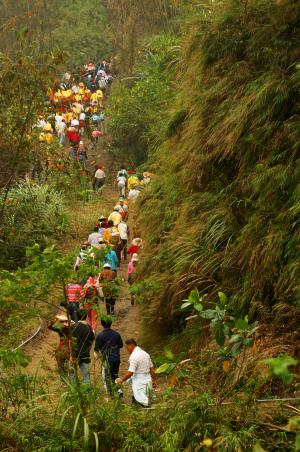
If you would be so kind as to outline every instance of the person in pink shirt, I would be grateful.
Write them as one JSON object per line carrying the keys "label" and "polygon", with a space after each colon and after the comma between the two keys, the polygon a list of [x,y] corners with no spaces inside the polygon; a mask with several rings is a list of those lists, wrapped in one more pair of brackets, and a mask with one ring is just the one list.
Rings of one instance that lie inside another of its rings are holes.
{"label": "person in pink shirt", "polygon": [[100,299],[98,291],[99,285],[97,278],[90,276],[87,281],[83,288],[85,293],[84,300],[83,308],[87,311],[87,320],[91,327],[94,333],[95,333],[97,327],[98,321],[98,313],[96,308],[98,303]]}
{"label": "person in pink shirt", "polygon": [[72,282],[65,285],[65,293],[67,304],[67,309],[71,319],[75,322],[79,322],[79,317],[78,312],[80,308],[80,302],[81,304],[83,297],[84,299],[84,293],[82,284],[74,282]]}
{"label": "person in pink shirt", "polygon": [[[132,258],[128,265],[127,272],[127,276],[129,285],[132,286],[134,281],[133,280],[133,275],[137,266],[139,261],[139,257],[138,254],[134,253],[132,256]],[[134,296],[135,295],[131,294],[131,304],[133,307],[134,303]]]}
{"label": "person in pink shirt", "polygon": [[93,147],[95,150],[98,143],[99,137],[103,136],[103,132],[99,131],[101,130],[96,129],[92,131],[91,136],[91,140],[93,144]]}

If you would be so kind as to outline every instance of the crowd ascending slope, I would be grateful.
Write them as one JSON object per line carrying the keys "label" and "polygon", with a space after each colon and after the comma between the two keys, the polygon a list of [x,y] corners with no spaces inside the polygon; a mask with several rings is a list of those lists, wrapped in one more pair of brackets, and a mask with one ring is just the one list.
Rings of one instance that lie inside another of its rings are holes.
{"label": "crowd ascending slope", "polygon": [[[128,372],[120,379],[118,375],[120,364],[120,350],[123,346],[123,341],[119,333],[113,330],[111,326],[116,314],[115,306],[120,294],[120,280],[119,271],[123,261],[127,266],[127,278],[129,285],[133,285],[135,272],[139,262],[143,243],[135,226],[130,231],[128,223],[130,206],[149,182],[153,176],[149,173],[140,174],[126,170],[123,165],[115,176],[119,194],[118,201],[109,215],[100,215],[86,241],[82,243],[74,264],[74,278],[65,285],[65,303],[66,313],[56,316],[48,327],[59,334],[60,339],[56,354],[59,374],[62,380],[70,379],[78,383],[77,366],[80,370],[83,384],[90,384],[90,354],[95,340],[94,353],[101,358],[104,385],[111,396],[122,396],[121,385],[131,378],[133,394],[133,402],[145,407],[149,406],[150,400],[149,396],[155,377],[153,366],[149,355],[139,347],[134,339],[130,338],[125,343],[130,355]],[[49,122],[43,123],[41,117],[39,126],[43,128],[39,138],[51,143],[50,135],[56,132],[61,146],[65,146],[67,137],[70,145],[69,157],[79,159],[85,169],[83,136],[98,131],[102,134],[101,117],[103,106],[103,93],[104,81],[107,88],[112,80],[104,61],[98,68],[91,65],[86,66],[85,81],[78,84],[73,83],[71,89],[65,82],[56,93],[49,93],[52,104],[56,110],[54,128]],[[105,185],[106,175],[102,166],[98,165],[95,169],[93,187],[97,191]],[[100,319],[103,331],[97,334]],[[131,306],[136,302],[131,295]],[[90,267],[90,274],[85,274]],[[97,138],[95,134],[94,145]]]}
{"label": "crowd ascending slope", "polygon": [[[67,148],[67,154],[70,158],[78,160],[84,170],[86,169],[87,153],[83,138],[91,141],[93,150],[97,145],[99,138],[105,135],[105,106],[104,101],[113,81],[109,64],[104,60],[96,64],[87,64],[81,71],[80,76],[76,78],[72,78],[71,74],[65,73],[60,83],[53,87],[48,89],[47,96],[48,114],[40,114],[34,128],[39,131],[38,139],[41,144],[45,144],[49,147],[57,143],[59,146]],[[33,175],[40,177],[42,170],[48,171],[51,166],[59,166],[57,162],[50,156],[44,164],[39,160],[33,169]]]}

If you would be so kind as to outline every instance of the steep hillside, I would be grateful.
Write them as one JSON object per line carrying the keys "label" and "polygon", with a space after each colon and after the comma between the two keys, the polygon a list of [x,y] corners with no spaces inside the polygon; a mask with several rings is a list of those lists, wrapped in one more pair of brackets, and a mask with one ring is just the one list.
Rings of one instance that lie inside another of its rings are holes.
{"label": "steep hillside", "polygon": [[189,25],[177,71],[176,99],[164,142],[152,158],[154,171],[159,175],[141,201],[147,209],[141,209],[140,220],[143,236],[147,237],[145,251],[146,257],[141,273],[141,278],[155,278],[160,284],[160,289],[147,305],[149,317],[156,323],[160,320],[164,328],[176,319],[176,310],[190,290],[197,287],[201,293],[215,294],[220,289],[230,297],[230,304],[237,314],[268,320],[278,319],[293,323],[299,316],[299,243],[300,184],[299,135],[300,67],[299,63],[300,11],[298,2],[288,1],[251,0],[247,2],[229,1],[197,12]]}

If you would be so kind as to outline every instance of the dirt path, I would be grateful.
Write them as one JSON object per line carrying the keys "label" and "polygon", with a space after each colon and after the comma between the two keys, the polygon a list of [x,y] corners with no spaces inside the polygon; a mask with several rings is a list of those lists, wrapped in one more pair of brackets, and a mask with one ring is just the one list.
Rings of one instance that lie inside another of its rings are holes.
{"label": "dirt path", "polygon": [[[33,359],[26,369],[26,373],[40,377],[46,380],[48,385],[49,389],[55,390],[61,387],[57,372],[56,360],[53,354],[58,342],[58,336],[55,332],[45,329],[35,339],[23,349]],[[116,305],[116,318],[112,327],[119,332],[124,340],[130,337],[138,338],[140,331],[140,314],[138,306],[131,306],[128,285],[125,278],[127,263],[122,263],[118,276],[124,279],[121,284],[121,293]],[[91,366],[91,382],[102,385],[100,374],[100,363],[95,361],[91,352],[92,359]],[[121,363],[120,374],[122,374],[127,370],[128,362],[128,354],[125,347],[121,351]],[[100,323],[98,324],[97,333],[103,330]],[[130,393],[128,386],[124,391],[128,394]]]}

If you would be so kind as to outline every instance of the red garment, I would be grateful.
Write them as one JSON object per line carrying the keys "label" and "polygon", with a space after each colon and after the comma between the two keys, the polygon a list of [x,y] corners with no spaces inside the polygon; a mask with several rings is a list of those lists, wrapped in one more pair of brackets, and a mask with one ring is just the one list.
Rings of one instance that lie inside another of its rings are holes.
{"label": "red garment", "polygon": [[85,294],[82,285],[78,283],[70,283],[65,286],[67,301],[70,303],[75,302],[79,302],[84,298]]}
{"label": "red garment", "polygon": [[81,137],[79,133],[77,132],[71,131],[67,131],[67,135],[69,139],[72,143],[79,143],[81,139]]}
{"label": "red garment", "polygon": [[65,105],[63,104],[58,104],[57,108],[57,112],[64,113],[66,113],[67,109]]}
{"label": "red garment", "polygon": [[135,245],[132,244],[129,248],[127,252],[129,254],[138,254],[139,252],[139,247]]}
{"label": "red garment", "polygon": [[[95,300],[90,300],[90,303],[86,303],[82,306],[87,312],[87,319],[93,331],[94,332],[95,332],[97,327],[98,321],[98,313],[96,309],[93,309],[93,303],[98,301],[98,296],[99,295],[95,296]],[[97,279],[93,277],[89,277],[84,287],[85,291],[90,288],[94,288],[96,287],[98,283]]]}
{"label": "red garment", "polygon": [[62,338],[60,337],[58,346],[57,350],[60,351],[64,350],[63,349],[67,352],[68,356],[71,356],[71,352],[72,340],[68,338]]}
{"label": "red garment", "polygon": [[90,309],[88,312],[88,322],[90,325],[94,333],[96,331],[98,322],[98,314],[97,310],[93,309]]}

